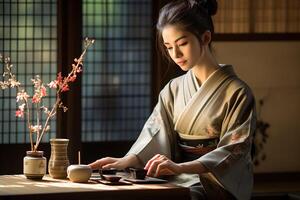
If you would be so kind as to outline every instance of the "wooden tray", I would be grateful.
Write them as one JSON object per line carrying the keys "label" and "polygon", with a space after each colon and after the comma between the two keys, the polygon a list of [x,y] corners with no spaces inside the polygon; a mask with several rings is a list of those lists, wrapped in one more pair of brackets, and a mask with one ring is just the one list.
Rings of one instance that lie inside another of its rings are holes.
{"label": "wooden tray", "polygon": [[152,184],[156,183],[154,184],[161,183],[167,183],[167,180],[157,178],[151,177],[147,177],[144,179],[138,179],[128,178],[124,178],[125,181],[127,181],[138,184]]}

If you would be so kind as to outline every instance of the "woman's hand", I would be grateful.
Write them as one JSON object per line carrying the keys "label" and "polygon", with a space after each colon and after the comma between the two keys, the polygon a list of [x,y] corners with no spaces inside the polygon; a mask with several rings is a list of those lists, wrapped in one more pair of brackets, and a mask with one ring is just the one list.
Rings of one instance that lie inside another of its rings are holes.
{"label": "woman's hand", "polygon": [[[122,158],[106,157],[104,158],[99,159],[94,162],[89,164],[89,165],[92,169],[93,170],[104,168],[118,168],[115,166],[120,166],[120,159]],[[115,167],[112,167],[113,166]]]}
{"label": "woman's hand", "polygon": [[200,161],[196,160],[177,164],[170,160],[170,159],[163,155],[157,154],[146,163],[145,169],[148,170],[147,175],[150,176],[171,175],[178,175],[182,173],[199,174],[205,173],[209,171],[208,170]]}
{"label": "woman's hand", "polygon": [[170,175],[177,175],[181,173],[181,167],[179,164],[175,163],[165,156],[163,155],[157,154],[148,161],[145,167],[146,170],[148,170],[147,175],[148,176],[153,176]]}
{"label": "woman's hand", "polygon": [[89,165],[92,169],[93,170],[104,168],[104,169],[113,168],[120,170],[124,169],[130,166],[135,166],[139,164],[139,162],[138,158],[134,155],[129,155],[122,158],[108,157],[102,158],[94,162],[89,164]]}

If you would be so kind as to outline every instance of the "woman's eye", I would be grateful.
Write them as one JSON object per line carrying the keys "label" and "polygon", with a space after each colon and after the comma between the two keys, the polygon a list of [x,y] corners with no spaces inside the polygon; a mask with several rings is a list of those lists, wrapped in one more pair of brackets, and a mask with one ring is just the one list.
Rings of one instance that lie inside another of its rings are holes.
{"label": "woman's eye", "polygon": [[186,42],[179,44],[179,46],[184,46],[188,43]]}
{"label": "woman's eye", "polygon": [[172,50],[172,47],[167,47],[167,50]]}

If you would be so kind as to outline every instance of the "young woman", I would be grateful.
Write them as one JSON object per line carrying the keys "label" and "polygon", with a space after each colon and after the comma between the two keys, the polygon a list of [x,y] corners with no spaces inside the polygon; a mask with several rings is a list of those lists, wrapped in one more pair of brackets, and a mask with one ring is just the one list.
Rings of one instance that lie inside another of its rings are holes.
{"label": "young woman", "polygon": [[251,151],[252,137],[255,126],[255,100],[249,87],[237,77],[233,70],[232,66],[218,64],[210,48],[211,41],[214,30],[211,16],[217,12],[217,0],[182,0],[171,2],[161,9],[157,25],[158,39],[163,53],[187,73],[170,81],[160,93],[158,102],[136,142],[123,158],[116,158],[108,157],[100,159],[89,165],[94,169],[101,168],[114,168],[123,169],[130,166],[143,167],[148,170],[147,176],[174,175],[172,181],[183,186],[190,187],[192,199],[250,199],[252,187],[252,168]]}

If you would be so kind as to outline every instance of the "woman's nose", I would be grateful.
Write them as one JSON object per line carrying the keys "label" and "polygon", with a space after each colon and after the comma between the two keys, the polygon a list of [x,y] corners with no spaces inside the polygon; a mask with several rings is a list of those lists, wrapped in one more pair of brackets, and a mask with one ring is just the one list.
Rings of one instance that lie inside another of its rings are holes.
{"label": "woman's nose", "polygon": [[180,48],[173,48],[173,57],[175,58],[179,58],[182,56],[182,52],[178,49]]}

